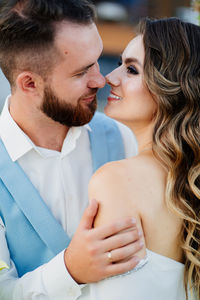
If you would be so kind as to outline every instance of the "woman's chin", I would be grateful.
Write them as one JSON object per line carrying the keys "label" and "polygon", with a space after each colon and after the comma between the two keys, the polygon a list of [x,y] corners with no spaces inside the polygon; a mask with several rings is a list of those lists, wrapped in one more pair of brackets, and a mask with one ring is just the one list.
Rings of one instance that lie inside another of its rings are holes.
{"label": "woman's chin", "polygon": [[110,106],[112,105],[107,104],[104,108],[104,114],[111,118],[122,123],[131,129],[133,124],[132,119],[130,119],[130,116],[128,112],[126,111],[122,111],[122,107],[121,109],[119,109],[116,107]]}
{"label": "woman's chin", "polygon": [[109,105],[106,105],[104,109],[104,111],[105,115],[106,115],[111,118],[122,123],[125,123],[122,120],[122,113],[121,115],[120,110],[111,108]]}
{"label": "woman's chin", "polygon": [[117,108],[113,108],[110,104],[107,104],[104,108],[104,113],[109,117],[117,120],[117,115],[118,117],[119,113],[116,109]]}

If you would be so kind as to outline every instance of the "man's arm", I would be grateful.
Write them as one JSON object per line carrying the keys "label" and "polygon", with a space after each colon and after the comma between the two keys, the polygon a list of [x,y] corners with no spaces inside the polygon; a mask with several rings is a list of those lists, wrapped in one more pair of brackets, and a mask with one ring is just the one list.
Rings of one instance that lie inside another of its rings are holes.
{"label": "man's arm", "polygon": [[23,299],[30,300],[48,300],[52,299],[60,300],[64,299],[73,300],[77,299],[81,292],[81,288],[71,277],[67,271],[64,262],[64,251],[59,254],[48,263],[30,272],[19,278],[15,266],[10,258],[9,252],[6,241],[5,234],[5,229],[3,223],[0,218],[0,260],[4,261],[9,268],[5,268],[0,271],[0,300],[19,300]]}
{"label": "man's arm", "polygon": [[[111,264],[108,258],[107,253],[112,247],[119,248],[123,245],[133,243],[133,254],[137,252],[141,247],[138,242],[138,235],[134,229],[133,232],[124,242],[124,235],[113,242],[112,235],[122,230],[136,227],[135,221],[129,218],[121,221],[116,222],[111,225],[96,229],[92,228],[93,222],[97,212],[98,206],[96,201],[92,201],[82,217],[80,224],[69,246],[65,251],[60,253],[49,262],[19,278],[15,267],[10,258],[5,236],[5,229],[3,223],[0,227],[0,260],[5,261],[9,268],[0,271],[0,300],[6,300],[10,299],[15,300],[27,299],[25,300],[76,300],[81,294],[82,286],[78,283],[87,283],[100,280],[106,277],[125,272],[133,268],[139,262],[136,257],[121,264]],[[126,251],[126,247],[123,247],[124,251]]]}

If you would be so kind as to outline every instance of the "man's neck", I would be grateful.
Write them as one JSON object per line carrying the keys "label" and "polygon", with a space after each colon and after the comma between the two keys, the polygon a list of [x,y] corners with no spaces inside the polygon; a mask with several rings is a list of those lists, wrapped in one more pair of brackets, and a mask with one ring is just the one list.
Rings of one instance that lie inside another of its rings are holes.
{"label": "man's neck", "polygon": [[48,117],[42,112],[37,108],[32,109],[31,102],[29,107],[17,101],[12,97],[10,102],[10,106],[9,110],[12,117],[17,124],[23,131],[32,141],[36,146],[53,150],[61,151],[63,143],[69,129],[69,128],[59,123],[54,121]]}

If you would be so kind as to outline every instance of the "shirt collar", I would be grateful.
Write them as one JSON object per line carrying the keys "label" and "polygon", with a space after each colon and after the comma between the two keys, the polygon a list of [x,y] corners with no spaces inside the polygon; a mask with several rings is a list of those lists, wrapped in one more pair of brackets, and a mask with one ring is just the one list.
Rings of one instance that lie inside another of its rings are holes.
{"label": "shirt collar", "polygon": [[38,147],[34,144],[31,140],[21,129],[13,119],[10,114],[9,109],[9,100],[10,96],[8,96],[5,102],[0,118],[0,135],[3,142],[9,155],[13,161],[17,160],[28,152],[33,149],[41,155],[41,156],[46,157],[58,155],[64,156],[71,152],[76,146],[77,141],[81,134],[83,129],[91,130],[90,126],[87,124],[83,126],[70,128],[66,137],[63,143],[63,146],[61,152],[51,150]]}
{"label": "shirt collar", "polygon": [[10,96],[8,96],[5,102],[0,118],[0,132],[1,138],[5,146],[8,153],[13,161],[15,161],[25,154],[33,148],[33,144],[23,131],[20,128],[16,123],[11,116],[9,112],[9,100]]}

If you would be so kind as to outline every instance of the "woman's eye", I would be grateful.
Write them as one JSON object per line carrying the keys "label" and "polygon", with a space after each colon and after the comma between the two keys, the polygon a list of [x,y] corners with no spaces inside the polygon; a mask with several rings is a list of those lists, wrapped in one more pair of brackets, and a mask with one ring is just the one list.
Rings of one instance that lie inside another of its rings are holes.
{"label": "woman's eye", "polygon": [[134,66],[128,66],[127,68],[127,72],[130,74],[137,75],[139,74],[137,70]]}

